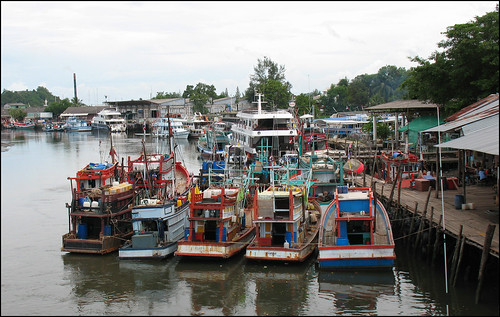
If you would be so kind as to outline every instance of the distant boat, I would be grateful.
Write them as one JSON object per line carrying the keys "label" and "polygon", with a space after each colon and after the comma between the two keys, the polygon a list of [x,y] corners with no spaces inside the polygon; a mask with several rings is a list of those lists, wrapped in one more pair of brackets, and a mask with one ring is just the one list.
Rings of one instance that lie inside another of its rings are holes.
{"label": "distant boat", "polygon": [[239,121],[231,127],[232,133],[231,144],[236,145],[242,145],[247,153],[251,155],[256,155],[258,146],[270,146],[272,151],[268,153],[279,159],[281,156],[294,148],[294,140],[298,134],[298,127],[293,114],[283,109],[268,111],[262,109],[262,94],[257,94],[258,98],[256,110],[244,110],[237,113]]}
{"label": "distant boat", "polygon": [[64,124],[60,123],[50,122],[44,124],[43,131],[48,132],[60,132],[65,130],[64,128]]}
{"label": "distant boat", "polygon": [[202,113],[195,113],[192,117],[188,118],[184,123],[186,128],[190,131],[189,136],[189,138],[192,138],[197,139],[201,137],[205,136],[207,127],[211,122],[204,116],[200,114]]}
{"label": "distant boat", "polygon": [[64,127],[67,131],[74,132],[88,132],[92,131],[92,125],[87,122],[86,120],[79,118],[75,116],[72,116],[68,118]]}
{"label": "distant boat", "polygon": [[339,186],[336,190],[335,197],[322,217],[319,235],[318,252],[318,263],[320,269],[371,268],[390,268],[394,267],[395,254],[394,249],[395,245],[389,217],[382,203],[375,199],[372,188]]}
{"label": "distant boat", "polygon": [[189,137],[190,131],[184,128],[183,122],[181,120],[173,118],[158,118],[152,125],[153,135],[159,137],[163,137],[168,138],[171,134],[176,139],[186,139]]}
{"label": "distant boat", "polygon": [[230,145],[230,132],[226,131],[216,130],[213,125],[206,128],[206,132],[205,136],[199,138],[197,144],[197,148],[201,155],[202,159],[221,160],[223,159],[226,153],[226,145]]}
{"label": "distant boat", "polygon": [[34,129],[35,127],[35,123],[31,121],[27,120],[29,121],[21,122],[13,122],[12,124],[12,128],[17,129]]}
{"label": "distant boat", "polygon": [[103,130],[113,132],[126,132],[127,126],[125,120],[120,112],[113,108],[106,108],[102,110],[93,118],[91,123],[92,129]]}

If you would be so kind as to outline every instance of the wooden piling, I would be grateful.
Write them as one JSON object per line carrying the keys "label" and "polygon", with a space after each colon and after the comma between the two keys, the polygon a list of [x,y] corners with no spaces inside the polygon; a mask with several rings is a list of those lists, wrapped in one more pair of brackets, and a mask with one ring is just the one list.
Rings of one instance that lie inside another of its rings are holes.
{"label": "wooden piling", "polygon": [[456,243],[453,255],[451,262],[450,276],[450,280],[452,280],[454,279],[456,264],[457,260],[458,262],[459,247],[462,234],[463,226],[464,225],[460,225],[459,234],[458,234]]}
{"label": "wooden piling", "polygon": [[401,164],[398,164],[398,171],[396,177],[396,178],[393,182],[393,187],[392,185],[391,193],[389,198],[389,202],[387,203],[391,204],[392,202],[393,197],[394,193],[395,187],[399,179],[400,173],[401,175],[402,169]]}
{"label": "wooden piling", "polygon": [[413,231],[414,222],[416,217],[418,213],[417,212],[418,202],[415,202],[415,211],[416,212],[412,213],[412,217],[408,234],[407,233],[406,239],[407,239],[412,235]]}
{"label": "wooden piling", "polygon": [[493,238],[494,231],[496,226],[489,223],[486,233],[481,260],[478,278],[478,285],[476,291],[475,303],[478,304],[479,302],[480,294],[484,278],[484,272],[486,265],[487,259],[490,252],[491,242]]}
{"label": "wooden piling", "polygon": [[434,267],[435,263],[435,259],[436,259],[439,242],[440,232],[442,231],[441,227],[442,217],[441,215],[437,228],[436,226],[435,234],[435,238],[433,254],[432,259],[432,264]]}
{"label": "wooden piling", "polygon": [[431,210],[429,222],[429,235],[426,253],[427,253],[427,259],[430,259],[431,241],[432,241],[431,236],[432,238],[432,230],[434,226],[433,224],[433,220],[434,208],[435,207],[431,206]]}
{"label": "wooden piling", "polygon": [[452,282],[452,286],[455,287],[457,279],[458,274],[460,270],[460,266],[462,261],[464,248],[465,246],[465,242],[466,238],[464,234],[462,237],[462,240],[460,246],[459,258],[457,264],[457,266],[455,272],[454,278]]}
{"label": "wooden piling", "polygon": [[423,214],[420,218],[420,223],[416,239],[415,244],[415,248],[418,248],[420,244],[421,238],[422,235],[425,228],[425,222],[427,209],[427,205],[426,208],[424,210]]}

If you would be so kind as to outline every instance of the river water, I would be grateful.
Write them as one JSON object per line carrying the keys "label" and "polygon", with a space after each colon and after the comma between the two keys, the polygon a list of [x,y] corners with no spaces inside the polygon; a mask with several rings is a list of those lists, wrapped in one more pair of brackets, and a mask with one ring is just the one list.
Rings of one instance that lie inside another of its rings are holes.
{"label": "river water", "polygon": [[[67,178],[90,162],[99,162],[109,157],[110,139],[109,134],[21,131],[2,130],[1,163],[1,315],[278,315],[282,316],[299,315],[484,315],[498,316],[499,312],[498,298],[492,298],[486,289],[479,304],[474,304],[475,286],[450,287],[446,293],[443,267],[431,266],[403,246],[397,245],[395,268],[387,272],[326,272],[317,270],[313,257],[301,264],[274,264],[247,261],[242,254],[230,260],[191,260],[174,256],[162,261],[134,261],[118,260],[117,253],[103,256],[70,254],[61,251],[62,235],[68,231],[68,218],[65,203],[71,201],[70,184]],[[112,142],[119,157],[138,156],[142,148],[142,136],[115,135]],[[201,164],[195,141],[181,140],[177,147],[178,158],[184,161],[190,172],[198,174]],[[145,141],[146,151],[151,153],[164,148],[154,138],[146,136]]]}

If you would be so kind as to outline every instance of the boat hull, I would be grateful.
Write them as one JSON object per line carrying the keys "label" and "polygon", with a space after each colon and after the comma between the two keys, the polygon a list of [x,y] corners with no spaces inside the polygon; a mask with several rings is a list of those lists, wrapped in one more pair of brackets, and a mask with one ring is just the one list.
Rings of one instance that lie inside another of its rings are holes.
{"label": "boat hull", "polygon": [[74,253],[101,254],[106,254],[111,253],[117,251],[121,247],[123,243],[123,239],[131,236],[133,232],[131,230],[128,235],[122,236],[108,236],[101,239],[79,239],[70,234],[65,234],[63,237],[63,245],[60,251],[64,251]]}
{"label": "boat hull", "polygon": [[124,245],[123,247],[119,249],[119,259],[163,259],[168,257],[174,253],[178,249],[177,243],[171,243],[163,247],[145,248],[142,249],[138,248],[132,248],[131,244]]}
{"label": "boat hull", "polygon": [[212,257],[221,258],[229,258],[242,251],[255,239],[255,227],[246,228],[246,229],[239,238],[232,241],[224,242],[214,242],[190,241],[182,240],[178,242],[178,249],[175,253],[176,256]]}
{"label": "boat hull", "polygon": [[248,246],[246,252],[245,257],[251,259],[256,260],[273,261],[296,262],[302,262],[308,258],[316,249],[316,238],[312,242],[298,249],[281,247],[268,247]]}
{"label": "boat hull", "polygon": [[337,246],[321,247],[320,245],[317,259],[319,268],[393,268],[395,259],[393,246],[363,246],[355,247],[343,246],[345,247]]}

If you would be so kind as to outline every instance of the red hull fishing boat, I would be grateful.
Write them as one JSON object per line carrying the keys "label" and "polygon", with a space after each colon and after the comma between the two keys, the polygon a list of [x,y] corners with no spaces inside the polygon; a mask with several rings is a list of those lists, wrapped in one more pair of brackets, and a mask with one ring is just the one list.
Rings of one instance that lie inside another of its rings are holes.
{"label": "red hull fishing boat", "polygon": [[71,183],[72,199],[70,204],[66,204],[69,220],[69,232],[62,236],[62,251],[81,253],[106,254],[118,250],[125,240],[132,235],[131,212],[135,198],[135,189],[132,184],[126,182],[123,167],[120,167],[115,159],[115,153],[113,147],[110,154],[113,158],[112,163],[106,163],[98,164],[90,163],[82,169],[77,172],[76,177],[68,177]]}

